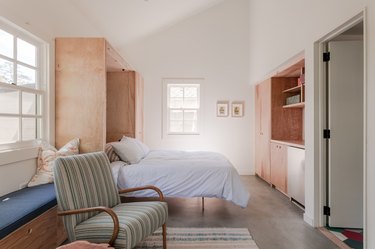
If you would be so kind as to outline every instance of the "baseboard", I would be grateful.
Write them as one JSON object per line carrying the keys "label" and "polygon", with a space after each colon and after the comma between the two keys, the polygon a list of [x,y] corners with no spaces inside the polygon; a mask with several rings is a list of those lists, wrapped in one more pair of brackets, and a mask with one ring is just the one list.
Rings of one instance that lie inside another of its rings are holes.
{"label": "baseboard", "polygon": [[314,219],[309,216],[305,213],[304,212],[303,218],[306,223],[313,227],[314,227]]}

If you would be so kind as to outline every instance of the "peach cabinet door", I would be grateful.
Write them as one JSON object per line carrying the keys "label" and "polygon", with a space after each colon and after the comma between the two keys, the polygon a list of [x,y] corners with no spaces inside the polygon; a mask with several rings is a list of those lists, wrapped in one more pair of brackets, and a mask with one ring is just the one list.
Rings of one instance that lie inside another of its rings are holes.
{"label": "peach cabinet door", "polygon": [[287,146],[285,145],[280,144],[276,143],[271,143],[271,183],[279,190],[286,194],[287,192]]}
{"label": "peach cabinet door", "polygon": [[261,145],[261,138],[260,117],[261,106],[260,95],[260,85],[256,85],[255,90],[255,173],[259,176],[261,176]]}
{"label": "peach cabinet door", "polygon": [[269,79],[256,86],[256,100],[255,104],[256,120],[256,136],[255,134],[256,142],[255,148],[256,166],[256,173],[266,181],[270,183],[270,150],[271,128],[271,83],[270,79]]}

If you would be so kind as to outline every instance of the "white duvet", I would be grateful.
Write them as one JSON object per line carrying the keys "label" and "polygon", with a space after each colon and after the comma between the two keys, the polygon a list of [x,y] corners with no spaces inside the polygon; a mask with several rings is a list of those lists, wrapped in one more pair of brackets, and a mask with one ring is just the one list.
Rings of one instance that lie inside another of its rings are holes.
{"label": "white duvet", "polygon": [[[113,176],[119,188],[129,188],[147,185],[154,185],[161,189],[165,197],[209,197],[222,198],[243,207],[247,206],[250,194],[245,188],[237,172],[230,162],[221,154],[210,152],[195,152],[164,150],[156,150],[151,152],[137,164],[127,165],[122,162],[115,162],[111,164]],[[144,191],[134,192],[133,196],[138,196],[149,197],[156,196],[155,191]]]}

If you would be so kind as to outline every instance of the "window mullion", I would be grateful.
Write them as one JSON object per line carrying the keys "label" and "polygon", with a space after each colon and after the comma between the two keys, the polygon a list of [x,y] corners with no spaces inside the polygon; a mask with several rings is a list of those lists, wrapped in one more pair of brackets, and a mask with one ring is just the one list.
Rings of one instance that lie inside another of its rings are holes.
{"label": "window mullion", "polygon": [[16,86],[17,84],[17,56],[16,58],[17,54],[17,41],[16,36],[13,36],[13,82]]}
{"label": "window mullion", "polygon": [[23,136],[22,131],[22,91],[19,91],[19,136],[18,141],[22,141],[22,134]]}
{"label": "window mullion", "polygon": [[184,126],[185,122],[185,110],[186,109],[182,108],[182,131],[185,132],[185,124]]}

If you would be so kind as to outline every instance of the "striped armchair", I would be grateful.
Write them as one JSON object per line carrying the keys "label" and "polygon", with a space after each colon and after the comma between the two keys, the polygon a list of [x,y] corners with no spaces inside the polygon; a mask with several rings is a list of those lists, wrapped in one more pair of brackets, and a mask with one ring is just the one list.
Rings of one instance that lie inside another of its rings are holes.
{"label": "striped armchair", "polygon": [[[161,191],[155,187],[149,186],[138,188],[122,190],[118,191],[114,183],[111,172],[108,158],[104,152],[91,153],[57,158],[55,162],[54,173],[59,215],[62,215],[65,227],[68,234],[69,241],[84,240],[95,243],[108,243],[118,249],[125,249],[132,248],[139,242],[152,233],[161,226],[163,227],[163,248],[166,249],[166,222],[168,214],[168,209],[167,205],[163,200],[163,195]],[[121,203],[119,194],[145,189],[152,189],[159,193],[159,201],[125,203]]]}

